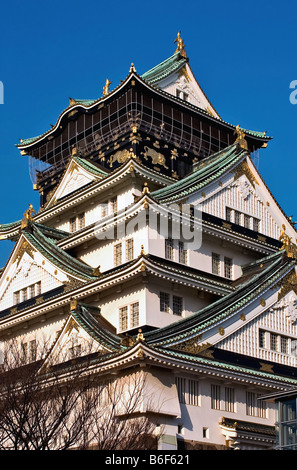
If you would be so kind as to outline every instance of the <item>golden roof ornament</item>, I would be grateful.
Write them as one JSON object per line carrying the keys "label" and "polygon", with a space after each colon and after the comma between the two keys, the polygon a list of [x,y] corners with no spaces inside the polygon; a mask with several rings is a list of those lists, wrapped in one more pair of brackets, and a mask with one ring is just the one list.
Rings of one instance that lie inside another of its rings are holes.
{"label": "golden roof ornament", "polygon": [[136,74],[136,69],[133,62],[132,64],[131,62],[131,66],[129,71],[130,73],[135,72]]}
{"label": "golden roof ornament", "polygon": [[24,216],[24,217],[21,224],[21,228],[24,228],[28,226],[28,222],[33,220],[33,216],[34,214],[35,216],[36,212],[34,209],[32,204],[29,204],[29,208],[25,211]]}
{"label": "golden roof ornament", "polygon": [[238,142],[241,147],[245,149],[248,149],[247,141],[245,139],[245,134],[238,124],[235,129],[234,134],[237,134],[237,138],[236,138],[235,142]]}
{"label": "golden roof ornament", "polygon": [[174,43],[177,43],[177,48],[175,52],[175,53],[179,52],[183,57],[187,57],[187,55],[185,49],[185,45],[183,40],[180,35],[181,32],[179,31],[175,40]]}
{"label": "golden roof ornament", "polygon": [[109,87],[112,82],[110,82],[107,78],[106,81],[104,88],[103,86],[103,96],[105,96],[109,94]]}
{"label": "golden roof ornament", "polygon": [[291,258],[297,258],[297,246],[292,242],[292,238],[290,237],[285,233],[286,229],[285,225],[283,223],[282,227],[281,236],[280,234],[279,240],[283,242],[283,244],[281,248],[279,249],[281,250],[285,249],[286,251],[287,256]]}

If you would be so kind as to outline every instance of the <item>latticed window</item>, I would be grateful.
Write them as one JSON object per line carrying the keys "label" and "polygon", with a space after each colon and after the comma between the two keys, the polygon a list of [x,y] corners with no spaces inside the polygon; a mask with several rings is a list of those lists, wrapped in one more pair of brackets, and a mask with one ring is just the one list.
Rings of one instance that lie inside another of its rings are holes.
{"label": "latticed window", "polygon": [[266,334],[264,330],[259,330],[259,347],[264,348],[266,348]]}
{"label": "latticed window", "polygon": [[128,306],[124,306],[119,309],[119,330],[122,331],[128,329]]}
{"label": "latticed window", "polygon": [[112,199],[111,198],[110,204],[111,208],[111,212],[113,213],[117,212],[117,199],[116,197]]}
{"label": "latticed window", "polygon": [[114,264],[115,266],[119,266],[122,262],[122,243],[119,243],[114,246]]}
{"label": "latticed window", "polygon": [[278,347],[278,335],[273,333],[272,333],[270,335],[270,349],[274,351],[277,351]]}
{"label": "latticed window", "polygon": [[249,216],[245,214],[244,215],[244,227],[246,228],[250,228],[250,216]]}
{"label": "latticed window", "polygon": [[126,240],[126,261],[130,261],[133,260],[134,252],[133,247],[134,243],[133,242],[133,238],[131,238]]}
{"label": "latticed window", "polygon": [[78,230],[84,228],[85,226],[85,213],[82,213],[78,215],[77,222],[78,226]]}
{"label": "latticed window", "polygon": [[139,304],[140,303],[136,302],[130,305],[130,322],[131,328],[133,328],[139,325]]}
{"label": "latticed window", "polygon": [[166,239],[165,242],[165,258],[168,259],[173,260],[173,240],[171,239]]}
{"label": "latticed window", "polygon": [[226,207],[226,220],[230,222],[231,222],[232,218],[232,209],[228,207]]}
{"label": "latticed window", "polygon": [[261,231],[260,230],[260,220],[256,218],[253,218],[253,230],[257,232]]}
{"label": "latticed window", "polygon": [[216,253],[212,253],[212,273],[219,275],[220,273],[220,255]]}
{"label": "latticed window", "polygon": [[173,314],[181,316],[182,315],[183,305],[183,301],[182,297],[177,296],[173,296]]}
{"label": "latticed window", "polygon": [[170,304],[169,306],[169,295],[168,293],[160,292],[160,311],[169,313]]}
{"label": "latticed window", "polygon": [[238,211],[234,211],[234,218],[235,224],[236,224],[240,225],[241,223],[241,213]]}
{"label": "latticed window", "polygon": [[76,217],[72,217],[69,222],[69,231],[72,233],[76,231]]}
{"label": "latticed window", "polygon": [[287,337],[281,336],[281,352],[287,354],[288,354],[289,350],[289,342]]}
{"label": "latticed window", "polygon": [[224,273],[226,278],[231,279],[232,279],[233,273],[233,263],[231,258],[225,257],[224,258]]}
{"label": "latticed window", "polygon": [[179,262],[185,264],[187,264],[187,251],[184,246],[184,242],[182,242],[180,241],[178,245],[179,251]]}

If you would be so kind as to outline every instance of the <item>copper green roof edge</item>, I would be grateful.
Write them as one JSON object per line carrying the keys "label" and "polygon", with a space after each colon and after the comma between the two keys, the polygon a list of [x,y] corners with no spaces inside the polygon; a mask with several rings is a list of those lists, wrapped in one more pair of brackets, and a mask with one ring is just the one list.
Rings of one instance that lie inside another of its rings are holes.
{"label": "copper green roof edge", "polygon": [[71,275],[77,277],[87,280],[94,280],[98,278],[93,275],[93,269],[89,266],[74,258],[57,246],[53,241],[49,239],[35,226],[31,224],[32,229],[32,233],[25,231],[24,233],[26,237],[40,253],[41,253],[51,262],[56,265],[61,269],[67,272]]}
{"label": "copper green roof edge", "polygon": [[78,308],[71,312],[71,313],[78,322],[92,338],[99,342],[102,346],[112,350],[113,351],[119,351],[127,349],[121,345],[121,339],[118,335],[114,334],[106,329],[103,329],[98,323],[90,311],[93,307],[85,305],[79,303]]}
{"label": "copper green roof edge", "polygon": [[145,338],[148,343],[163,346],[181,342],[185,340],[189,337],[195,336],[201,330],[209,327],[233,313],[261,294],[265,290],[275,284],[280,279],[293,269],[295,265],[295,260],[289,259],[283,264],[283,252],[279,252],[279,257],[260,273],[258,273],[245,283],[239,286],[237,290],[228,294],[222,298],[205,307],[189,316],[169,325],[147,333]]}
{"label": "copper green roof edge", "polygon": [[75,156],[77,157],[73,157],[74,160],[85,169],[90,172],[96,175],[107,176],[109,175],[109,173],[103,170],[102,170],[93,164],[92,162],[88,161],[85,159]]}
{"label": "copper green roof edge", "polygon": [[0,234],[1,232],[1,231],[5,231],[5,230],[13,228],[17,228],[21,223],[21,220],[17,221],[15,221],[11,223],[1,224],[0,225]]}
{"label": "copper green roof edge", "polygon": [[[162,200],[173,199],[183,197],[205,186],[229,170],[241,159],[245,158],[249,154],[246,150],[241,148],[238,150],[237,144],[232,144],[232,145],[214,154],[202,161],[205,165],[199,168],[180,180],[168,186],[159,189],[151,193],[152,197]],[[209,159],[210,163],[208,165],[207,163]]]}
{"label": "copper green roof edge", "polygon": [[224,417],[223,418],[221,424],[224,426],[233,428],[234,427],[238,430],[242,430],[250,432],[260,432],[264,434],[273,435],[271,436],[275,435],[276,431],[275,426],[273,425],[267,425],[260,423],[255,423],[254,421],[250,422],[242,420],[237,420],[236,418]]}
{"label": "copper green roof edge", "polygon": [[142,73],[141,78],[151,84],[161,80],[167,77],[167,76],[181,68],[184,64],[188,62],[188,59],[179,54],[181,53],[177,52],[159,64],[155,66],[143,74]]}
{"label": "copper green roof edge", "polygon": [[238,372],[247,374],[252,376],[256,376],[261,378],[265,378],[270,380],[289,383],[287,384],[297,385],[297,379],[292,378],[264,371],[257,370],[242,366],[235,365],[208,358],[205,358],[201,356],[195,356],[188,353],[182,352],[176,350],[170,349],[166,349],[161,347],[157,347],[150,345],[148,346],[164,355],[182,360],[186,360],[193,363],[196,363],[207,366],[214,366],[219,368],[228,370],[232,372]]}

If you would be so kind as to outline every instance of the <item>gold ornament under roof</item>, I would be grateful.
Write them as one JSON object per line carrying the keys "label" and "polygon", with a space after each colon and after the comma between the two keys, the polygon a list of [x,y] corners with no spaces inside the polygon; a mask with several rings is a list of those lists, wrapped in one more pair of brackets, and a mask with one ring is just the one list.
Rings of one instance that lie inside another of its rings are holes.
{"label": "gold ornament under roof", "polygon": [[175,52],[175,53],[180,52],[180,53],[183,57],[187,57],[187,55],[185,49],[185,45],[183,40],[180,35],[181,31],[179,31],[176,38],[174,42],[177,43],[177,48]]}

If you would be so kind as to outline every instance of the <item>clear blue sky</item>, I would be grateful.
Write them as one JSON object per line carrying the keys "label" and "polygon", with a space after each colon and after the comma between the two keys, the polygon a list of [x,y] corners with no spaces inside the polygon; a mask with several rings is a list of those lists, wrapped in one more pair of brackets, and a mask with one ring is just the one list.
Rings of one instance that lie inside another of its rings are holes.
{"label": "clear blue sky", "polygon": [[[140,74],[169,57],[175,50],[174,38],[181,29],[191,67],[204,91],[225,121],[253,130],[265,130],[274,139],[260,154],[259,170],[274,196],[287,214],[297,220],[296,194],[297,152],[296,144],[297,106],[290,103],[290,82],[297,79],[297,37],[296,30],[297,2],[261,1],[188,1],[115,1],[111,2],[66,0],[36,1],[2,0],[0,10],[0,80],[4,85],[4,104],[0,104],[0,138],[1,198],[0,223],[6,223],[21,219],[30,202],[36,209],[40,206],[38,193],[33,191],[29,173],[27,157],[21,156],[15,145],[20,139],[38,135],[48,130],[69,103],[68,98],[99,98],[107,76],[112,82],[111,89],[127,76],[132,61]],[[12,242],[2,241],[0,245],[0,266],[4,265],[13,246]]]}

